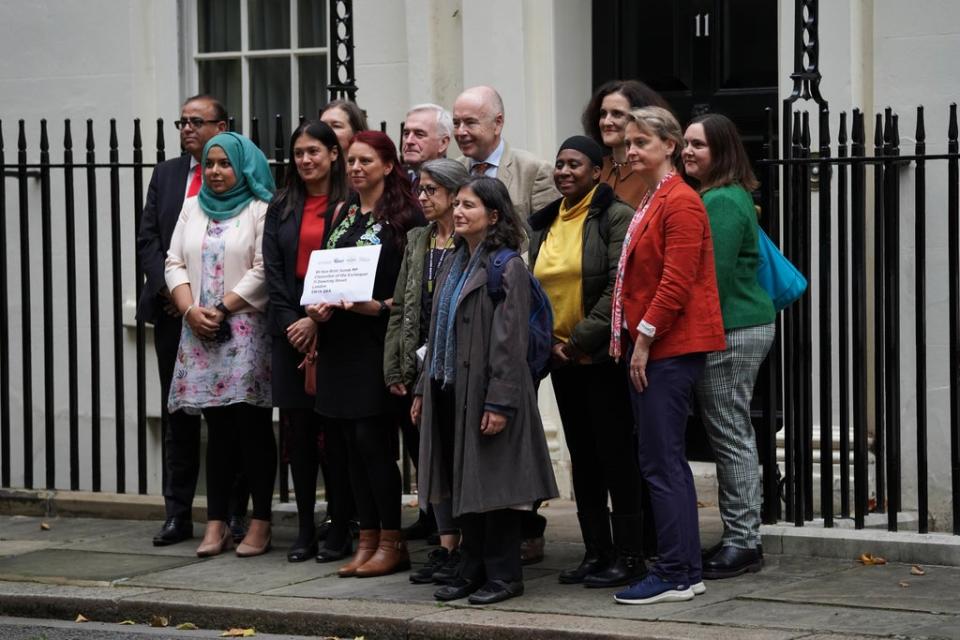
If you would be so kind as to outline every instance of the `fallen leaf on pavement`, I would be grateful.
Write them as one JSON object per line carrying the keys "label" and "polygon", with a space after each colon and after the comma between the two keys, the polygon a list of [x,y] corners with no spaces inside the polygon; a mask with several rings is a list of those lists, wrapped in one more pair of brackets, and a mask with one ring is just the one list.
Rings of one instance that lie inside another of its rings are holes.
{"label": "fallen leaf on pavement", "polygon": [[880,556],[875,556],[870,553],[863,553],[858,559],[859,562],[867,566],[874,565],[884,565],[887,563],[886,559]]}
{"label": "fallen leaf on pavement", "polygon": [[135,625],[136,623],[135,621],[127,619],[122,621],[117,624],[121,625]]}
{"label": "fallen leaf on pavement", "polygon": [[81,614],[78,614],[77,618],[75,620],[76,623],[80,623],[87,622],[90,620]]}
{"label": "fallen leaf on pavement", "polygon": [[176,630],[196,630],[199,628],[191,622],[185,622],[175,626]]}
{"label": "fallen leaf on pavement", "polygon": [[925,575],[925,570],[918,565],[912,565],[911,569],[910,571],[912,575],[921,576]]}
{"label": "fallen leaf on pavement", "polygon": [[901,581],[900,580],[899,585],[902,588],[906,588],[910,586],[910,583],[906,581]]}
{"label": "fallen leaf on pavement", "polygon": [[169,626],[169,620],[165,616],[155,615],[150,617],[149,625],[152,627],[165,627]]}
{"label": "fallen leaf on pavement", "polygon": [[221,634],[221,637],[252,637],[256,635],[254,628],[231,628]]}
{"label": "fallen leaf on pavement", "polygon": [[40,526],[41,530],[46,531],[50,530],[50,525],[46,522],[41,522]]}

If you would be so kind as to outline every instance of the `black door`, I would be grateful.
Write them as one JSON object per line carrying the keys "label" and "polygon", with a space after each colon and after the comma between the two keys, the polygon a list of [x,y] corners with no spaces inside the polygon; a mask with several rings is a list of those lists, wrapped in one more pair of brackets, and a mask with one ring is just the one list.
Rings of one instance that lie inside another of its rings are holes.
{"label": "black door", "polygon": [[737,123],[752,159],[760,159],[762,138],[766,124],[764,108],[771,107],[775,117],[778,113],[777,97],[778,43],[777,3],[770,0],[593,0],[593,87],[613,79],[638,79],[660,92],[671,105],[683,126],[695,116],[709,111],[723,113]]}

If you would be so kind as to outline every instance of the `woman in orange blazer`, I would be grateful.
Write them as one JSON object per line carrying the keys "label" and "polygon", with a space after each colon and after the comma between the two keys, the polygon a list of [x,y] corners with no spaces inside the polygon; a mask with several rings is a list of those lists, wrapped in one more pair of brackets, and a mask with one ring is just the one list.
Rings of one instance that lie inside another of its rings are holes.
{"label": "woman in orange blazer", "polygon": [[704,367],[706,353],[725,349],[724,332],[714,269],[713,247],[708,219],[701,199],[676,173],[684,138],[679,124],[669,111],[659,107],[646,107],[632,111],[626,127],[627,160],[649,188],[628,229],[618,267],[611,314],[611,356],[629,356],[630,389],[637,430],[638,461],[643,476],[649,486],[660,557],[644,579],[614,596],[617,602],[633,604],[688,600],[703,592],[696,497],[692,475],[685,456],[685,431],[691,392]]}

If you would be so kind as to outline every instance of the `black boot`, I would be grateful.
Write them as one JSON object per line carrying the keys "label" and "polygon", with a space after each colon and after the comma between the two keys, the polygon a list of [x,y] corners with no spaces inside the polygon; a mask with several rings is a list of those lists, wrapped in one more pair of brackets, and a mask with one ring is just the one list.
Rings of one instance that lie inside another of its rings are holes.
{"label": "black boot", "polygon": [[591,588],[606,588],[626,585],[639,580],[646,574],[646,568],[643,557],[642,538],[642,517],[638,515],[612,515],[612,519],[614,545],[616,549],[616,557],[608,567],[600,572],[589,574],[582,579],[585,586]]}
{"label": "black boot", "polygon": [[609,513],[606,508],[601,511],[582,513],[577,513],[585,548],[585,553],[583,559],[577,568],[562,571],[558,577],[560,584],[580,584],[588,574],[597,573],[608,567],[614,555],[613,543],[611,538]]}

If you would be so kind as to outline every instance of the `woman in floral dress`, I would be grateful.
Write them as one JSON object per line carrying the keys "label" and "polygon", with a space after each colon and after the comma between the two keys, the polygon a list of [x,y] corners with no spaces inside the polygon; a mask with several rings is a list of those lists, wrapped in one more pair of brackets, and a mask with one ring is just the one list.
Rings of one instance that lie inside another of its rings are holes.
{"label": "woman in floral dress", "polygon": [[233,132],[217,134],[206,145],[200,162],[204,169],[204,183],[197,197],[186,200],[173,234],[166,263],[166,281],[184,322],[168,403],[169,411],[202,412],[209,428],[206,464],[209,520],[197,556],[218,555],[233,543],[227,523],[230,486],[238,464],[247,478],[254,503],[249,532],[237,548],[238,557],[264,554],[270,547],[271,504],[276,468],[276,445],[272,428],[270,369],[270,342],[264,314],[268,298],[261,255],[261,246],[266,209],[275,187],[265,156],[251,141]]}

